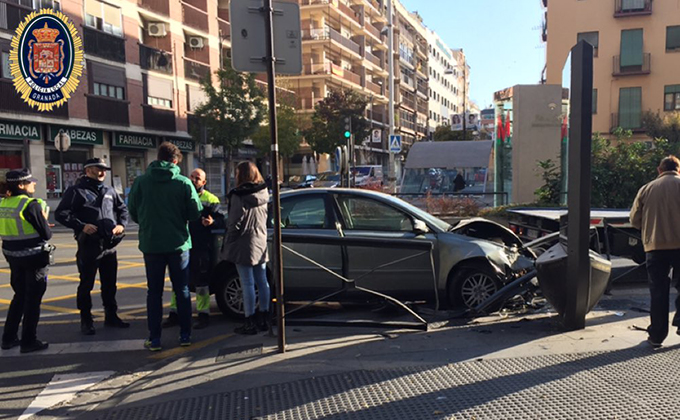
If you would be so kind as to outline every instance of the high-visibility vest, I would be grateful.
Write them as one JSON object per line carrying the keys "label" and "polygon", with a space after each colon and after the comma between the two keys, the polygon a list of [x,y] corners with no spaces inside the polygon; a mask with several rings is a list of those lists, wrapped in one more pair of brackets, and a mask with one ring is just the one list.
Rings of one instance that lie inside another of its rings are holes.
{"label": "high-visibility vest", "polygon": [[204,204],[220,204],[219,199],[215,195],[208,191],[208,190],[204,189],[199,196],[200,201]]}
{"label": "high-visibility vest", "polygon": [[22,195],[3,198],[0,202],[0,236],[3,241],[20,240],[39,238],[40,236],[34,227],[24,217],[23,212],[30,203],[37,199]]}

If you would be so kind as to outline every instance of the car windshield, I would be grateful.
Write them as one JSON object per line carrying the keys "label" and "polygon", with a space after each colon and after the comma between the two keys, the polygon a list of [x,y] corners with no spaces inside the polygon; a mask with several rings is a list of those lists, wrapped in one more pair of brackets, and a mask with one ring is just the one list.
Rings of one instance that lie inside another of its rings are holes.
{"label": "car windshield", "polygon": [[323,173],[318,175],[317,180],[322,181],[339,181],[340,177],[340,175],[336,173]]}
{"label": "car windshield", "polygon": [[363,175],[365,176],[369,175],[371,167],[358,167],[356,168],[355,169],[355,174],[359,175]]}
{"label": "car windshield", "polygon": [[428,224],[432,225],[443,231],[449,231],[452,227],[450,224],[432,215],[409,203],[403,200],[391,196],[387,196],[387,200],[405,209],[415,215],[419,219],[423,221]]}

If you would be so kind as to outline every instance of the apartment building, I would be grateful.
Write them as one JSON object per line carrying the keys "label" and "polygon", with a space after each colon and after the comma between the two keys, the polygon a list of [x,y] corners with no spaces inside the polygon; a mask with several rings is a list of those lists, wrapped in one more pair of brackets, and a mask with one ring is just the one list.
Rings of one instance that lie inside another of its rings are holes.
{"label": "apartment building", "polygon": [[[161,141],[172,141],[186,154],[182,166],[185,173],[195,166],[196,142],[191,138],[192,112],[205,98],[198,81],[218,68],[223,54],[228,54],[230,46],[227,0],[203,0],[0,0],[0,177],[11,168],[29,166],[38,179],[38,195],[57,199],[65,188],[74,183],[82,169],[82,162],[93,156],[102,157],[112,162],[112,184],[123,193],[130,187],[133,181],[155,157],[155,149]],[[71,19],[81,35],[85,57],[85,67],[77,90],[67,104],[50,112],[39,112],[27,106],[14,91],[9,70],[10,40],[18,24],[33,10],[44,7],[61,10]],[[224,192],[221,177],[223,170],[222,159],[209,159],[206,163],[210,188],[219,194]],[[72,142],[71,148],[63,154],[63,168],[60,164],[60,154],[54,146],[54,138],[61,128],[68,133]]]}
{"label": "apartment building", "polygon": [[[402,154],[405,156],[409,148],[414,142],[423,140],[428,137],[428,110],[429,89],[428,75],[429,71],[427,29],[418,14],[407,11],[401,3],[395,0],[393,4],[394,41],[395,84],[394,88],[395,96],[395,134],[401,135],[402,143]],[[398,169],[397,174],[401,173]]]}
{"label": "apartment building", "polygon": [[460,114],[470,113],[470,100],[469,96],[470,90],[470,67],[467,61],[466,56],[462,48],[452,49],[451,52],[454,58],[456,65],[453,70],[453,76],[455,80],[454,85],[454,93],[456,96],[456,101],[454,104],[454,109]]}
{"label": "apartment building", "polygon": [[[317,102],[323,100],[331,90],[350,89],[366,97],[369,101],[366,117],[371,123],[372,133],[369,139],[357,139],[357,163],[386,164],[388,157],[387,151],[388,113],[387,81],[388,77],[386,33],[380,33],[387,22],[383,0],[300,0],[303,54],[303,73],[299,76],[291,76],[285,84],[297,94],[297,109],[303,116],[310,117]],[[300,153],[309,153],[309,149],[302,148]]]}
{"label": "apartment building", "polygon": [[548,24],[543,38],[547,40],[546,79],[548,84],[562,85],[563,69],[571,48],[581,39],[591,43],[594,49],[593,131],[605,134],[618,127],[633,130],[635,139],[645,139],[641,116],[646,111],[665,113],[680,110],[680,7],[680,3],[672,1],[632,0],[569,0],[551,1],[543,0]]}
{"label": "apartment building", "polygon": [[438,125],[451,125],[452,121],[452,115],[460,113],[459,104],[458,78],[459,79],[457,63],[453,56],[451,48],[432,30],[427,30],[428,43],[429,69],[429,92],[428,130],[431,138]]}

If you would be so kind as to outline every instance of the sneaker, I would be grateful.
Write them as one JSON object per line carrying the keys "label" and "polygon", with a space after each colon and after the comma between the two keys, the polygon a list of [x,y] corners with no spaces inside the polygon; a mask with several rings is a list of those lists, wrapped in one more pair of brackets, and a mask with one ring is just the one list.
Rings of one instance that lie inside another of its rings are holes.
{"label": "sneaker", "polygon": [[162,328],[168,328],[173,327],[179,325],[179,320],[178,316],[176,312],[170,312],[167,317],[162,323]]}
{"label": "sneaker", "polygon": [[648,337],[647,341],[652,348],[658,348],[662,346],[662,343],[660,342],[654,341],[653,339],[649,338]]}
{"label": "sneaker", "polygon": [[13,340],[5,341],[3,340],[0,348],[4,350],[8,350],[15,347],[20,345],[20,341],[16,336]]}
{"label": "sneaker", "polygon": [[196,322],[194,323],[192,328],[199,330],[202,329],[207,328],[209,324],[209,314],[205,313],[199,313],[197,317]]}
{"label": "sneaker", "polygon": [[22,353],[27,353],[44,350],[48,348],[49,344],[50,343],[40,341],[36,339],[32,344],[26,346],[22,345],[20,351]]}
{"label": "sneaker", "polygon": [[147,339],[144,343],[144,347],[150,351],[155,352],[159,352],[162,348],[160,342],[160,340],[155,340]]}
{"label": "sneaker", "polygon": [[191,346],[192,342],[191,341],[191,336],[181,335],[179,339],[179,343],[181,347],[186,347]]}

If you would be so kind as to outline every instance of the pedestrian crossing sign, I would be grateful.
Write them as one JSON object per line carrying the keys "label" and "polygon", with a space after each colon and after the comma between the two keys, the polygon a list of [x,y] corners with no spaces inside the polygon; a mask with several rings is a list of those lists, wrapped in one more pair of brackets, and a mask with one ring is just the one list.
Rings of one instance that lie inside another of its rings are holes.
{"label": "pedestrian crossing sign", "polygon": [[400,153],[401,151],[401,136],[399,135],[390,135],[389,138],[389,151],[392,153]]}

